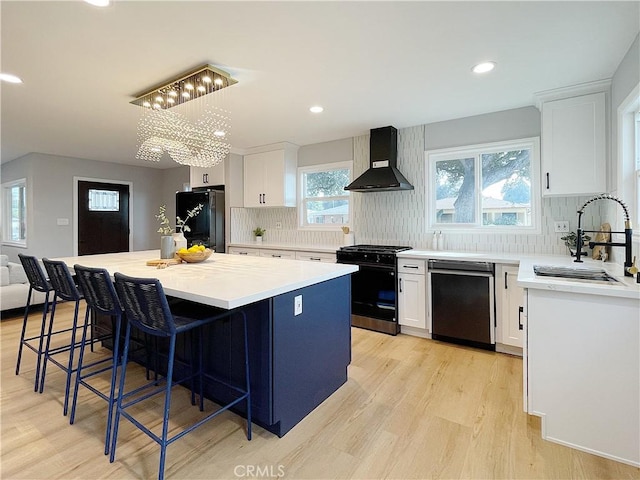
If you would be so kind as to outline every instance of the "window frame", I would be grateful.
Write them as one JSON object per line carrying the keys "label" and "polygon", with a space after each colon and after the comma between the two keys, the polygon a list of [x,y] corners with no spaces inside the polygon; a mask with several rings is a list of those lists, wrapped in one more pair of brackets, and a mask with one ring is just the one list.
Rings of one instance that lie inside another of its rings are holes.
{"label": "window frame", "polygon": [[[437,230],[460,233],[541,234],[542,212],[540,177],[540,137],[527,137],[525,138],[439,149],[425,150],[425,198],[426,202],[425,223],[425,232]],[[524,149],[530,149],[531,209],[531,226],[511,225],[482,225],[483,216],[481,192],[482,170],[481,155],[497,152]],[[474,223],[459,224],[451,223],[437,223],[436,218],[436,191],[433,187],[435,183],[435,168],[438,161],[454,160],[464,158],[474,158],[474,162],[476,194],[475,201],[476,217]]]}
{"label": "window frame", "polygon": [[[2,184],[2,202],[3,206],[2,213],[2,245],[27,248],[29,225],[28,205],[29,201],[28,192],[29,192],[27,178],[22,178],[7,182]],[[22,186],[25,191],[24,212],[25,236],[24,240],[17,241],[10,238],[12,214],[11,190],[16,187]]]}
{"label": "window frame", "polygon": [[[341,231],[342,227],[350,227],[353,221],[353,207],[352,198],[349,191],[345,191],[343,195],[336,197],[316,197],[304,198],[304,175],[310,173],[328,172],[334,170],[341,170],[348,169],[349,173],[349,184],[353,178],[353,161],[343,161],[300,167],[297,170],[297,190],[298,230],[321,231]],[[348,202],[349,222],[344,224],[306,224],[306,210],[305,206],[307,201],[321,201],[326,198],[345,200]]]}

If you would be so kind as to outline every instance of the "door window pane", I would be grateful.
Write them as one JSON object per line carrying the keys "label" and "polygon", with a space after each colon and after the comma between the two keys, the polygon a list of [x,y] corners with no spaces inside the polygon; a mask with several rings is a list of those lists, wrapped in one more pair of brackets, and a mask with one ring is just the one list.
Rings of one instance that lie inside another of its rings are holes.
{"label": "door window pane", "polygon": [[90,211],[119,211],[119,204],[120,196],[118,191],[89,189],[88,193],[89,197],[88,206]]}

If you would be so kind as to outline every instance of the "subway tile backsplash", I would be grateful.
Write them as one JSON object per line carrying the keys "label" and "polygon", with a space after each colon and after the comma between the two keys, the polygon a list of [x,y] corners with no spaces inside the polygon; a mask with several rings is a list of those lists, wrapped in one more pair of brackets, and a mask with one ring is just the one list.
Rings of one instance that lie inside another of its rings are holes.
{"label": "subway tile backsplash", "polygon": [[[425,231],[425,187],[424,159],[425,143],[423,125],[399,130],[398,168],[414,186],[414,191],[363,193],[352,193],[353,220],[352,225],[356,243],[407,245],[417,249],[431,249],[433,231]],[[577,211],[590,197],[555,197],[542,199],[542,234],[466,233],[444,232],[444,246],[445,250],[500,252],[531,254],[568,254],[567,249],[560,237],[565,235],[554,233],[554,220],[568,220],[572,231],[577,229]],[[304,245],[318,245],[341,246],[343,237],[341,231],[323,232],[297,230],[297,208],[271,208],[257,209],[231,208],[231,243],[253,242],[252,230],[258,225],[266,229],[265,242]],[[604,202],[589,205],[583,217],[584,228],[599,227],[604,220],[615,226],[615,219],[607,216],[619,213],[610,209]],[[354,137],[354,178],[369,167],[369,135]],[[276,229],[276,222],[282,223],[282,229]]]}

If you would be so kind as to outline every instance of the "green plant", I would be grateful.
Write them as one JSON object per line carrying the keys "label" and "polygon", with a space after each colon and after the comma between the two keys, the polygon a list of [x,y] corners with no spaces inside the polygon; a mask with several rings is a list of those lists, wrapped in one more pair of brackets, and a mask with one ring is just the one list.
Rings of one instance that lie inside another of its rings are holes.
{"label": "green plant", "polygon": [[256,227],[253,231],[253,235],[257,237],[262,237],[266,232],[266,230],[260,227]]}
{"label": "green plant", "polygon": [[170,223],[166,216],[166,205],[162,205],[159,209],[159,214],[154,216],[160,221],[160,228],[156,231],[164,235],[171,235],[173,231],[173,228],[171,228]]}

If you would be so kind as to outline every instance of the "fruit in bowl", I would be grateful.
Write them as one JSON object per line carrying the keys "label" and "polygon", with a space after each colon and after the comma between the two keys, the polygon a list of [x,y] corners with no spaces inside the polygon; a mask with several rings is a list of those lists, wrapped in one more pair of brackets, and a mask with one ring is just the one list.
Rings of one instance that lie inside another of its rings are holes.
{"label": "fruit in bowl", "polygon": [[176,253],[182,261],[189,263],[196,263],[201,262],[205,260],[211,256],[212,250],[201,245],[193,245],[192,247],[179,249]]}

